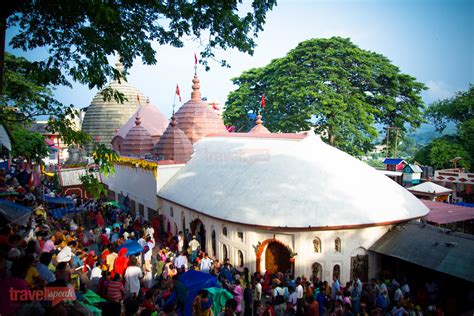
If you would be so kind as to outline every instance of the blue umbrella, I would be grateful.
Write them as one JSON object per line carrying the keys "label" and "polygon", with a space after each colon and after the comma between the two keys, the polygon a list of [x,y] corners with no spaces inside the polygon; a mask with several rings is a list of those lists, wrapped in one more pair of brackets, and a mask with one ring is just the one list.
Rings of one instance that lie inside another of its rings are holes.
{"label": "blue umbrella", "polygon": [[125,248],[128,250],[127,255],[134,255],[138,254],[143,251],[143,248],[137,241],[133,240],[126,240],[125,243],[119,246],[118,249],[119,250],[123,248]]}

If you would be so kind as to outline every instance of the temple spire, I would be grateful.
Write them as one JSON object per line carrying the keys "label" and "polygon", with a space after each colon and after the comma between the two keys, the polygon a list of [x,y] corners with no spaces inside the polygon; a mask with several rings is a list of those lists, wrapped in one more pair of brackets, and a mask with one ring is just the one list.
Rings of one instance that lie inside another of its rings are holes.
{"label": "temple spire", "polygon": [[191,99],[194,100],[201,100],[200,85],[199,86],[200,81],[197,75],[198,74],[195,74],[193,80],[192,79],[193,85],[192,87],[193,91],[191,95]]}

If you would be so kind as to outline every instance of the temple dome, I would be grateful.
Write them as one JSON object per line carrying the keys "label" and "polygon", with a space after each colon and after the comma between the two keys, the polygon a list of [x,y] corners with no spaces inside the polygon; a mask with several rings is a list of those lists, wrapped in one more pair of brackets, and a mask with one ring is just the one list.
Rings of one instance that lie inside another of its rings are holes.
{"label": "temple dome", "polygon": [[184,132],[177,127],[177,122],[175,116],[173,116],[169,125],[154,148],[154,155],[158,157],[160,161],[161,160],[172,160],[176,162],[181,162],[183,163],[188,161],[193,153],[193,145],[187,137]]}
{"label": "temple dome", "polygon": [[210,134],[219,133],[228,133],[221,118],[214,111],[210,109],[209,105],[201,99],[201,96],[198,76],[194,75],[193,82],[191,99],[182,105],[180,109],[176,112],[175,116],[177,120],[178,128],[182,130],[191,142],[193,144],[200,140],[202,138]]}
{"label": "temple dome", "polygon": [[193,210],[208,216],[230,222],[261,227],[282,227],[315,230],[344,229],[395,224],[426,216],[429,210],[423,203],[401,186],[372,167],[340,150],[326,144],[312,132],[306,134],[264,134],[232,133],[208,136],[195,144],[193,158],[157,193],[160,198]]}
{"label": "temple dome", "polygon": [[123,155],[143,157],[146,154],[152,153],[154,143],[152,138],[150,134],[141,124],[141,119],[140,114],[137,114],[135,121],[135,126],[131,128],[125,137],[121,145],[120,153]]}
{"label": "temple dome", "polygon": [[116,133],[112,141],[112,147],[116,150],[118,150],[126,135],[135,125],[136,117],[140,111],[141,126],[144,127],[151,136],[155,145],[162,134],[163,134],[169,123],[169,122],[166,118],[157,107],[151,104],[147,98],[145,105],[141,106],[130,118]]}
{"label": "temple dome", "polygon": [[257,116],[256,125],[248,132],[251,133],[256,133],[254,134],[263,133],[265,134],[270,133],[271,133],[263,124],[262,117],[260,114]]}
{"label": "temple dome", "polygon": [[[111,149],[111,142],[116,133],[116,131],[122,127],[137,110],[140,106],[140,100],[145,101],[145,96],[137,89],[124,80],[113,80],[105,89],[112,89],[121,92],[126,98],[123,104],[119,103],[113,98],[109,101],[105,101],[100,91],[93,99],[89,107],[87,108],[82,126],[83,131],[91,135],[93,141],[105,145]],[[85,146],[88,153],[92,152],[92,143],[89,143]],[[120,63],[116,63],[116,66],[119,71],[123,71],[123,65]]]}

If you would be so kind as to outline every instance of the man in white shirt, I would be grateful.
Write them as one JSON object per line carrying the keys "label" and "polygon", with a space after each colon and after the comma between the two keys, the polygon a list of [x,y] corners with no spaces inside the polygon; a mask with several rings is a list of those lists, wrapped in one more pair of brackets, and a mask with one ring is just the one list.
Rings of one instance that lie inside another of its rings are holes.
{"label": "man in white shirt", "polygon": [[191,247],[192,254],[191,255],[191,261],[193,264],[195,260],[196,260],[199,247],[200,247],[200,243],[197,240],[195,234],[192,239],[189,243],[189,247]]}
{"label": "man in white shirt", "polygon": [[57,255],[56,260],[58,263],[63,262],[70,263],[73,255],[73,248],[74,250],[77,244],[75,241],[72,241],[68,243],[68,245],[63,248]]}
{"label": "man in white shirt", "polygon": [[144,276],[142,271],[140,267],[137,266],[137,258],[135,257],[131,257],[130,260],[130,265],[126,270],[124,275],[125,281],[125,288],[128,294],[135,296],[138,296],[140,289],[140,281]]}
{"label": "man in white shirt", "polygon": [[200,265],[200,269],[202,272],[209,273],[212,266],[213,261],[209,258],[208,253],[205,253],[204,258],[201,260]]}
{"label": "man in white shirt", "polygon": [[299,276],[296,281],[296,287],[295,291],[297,299],[297,314],[301,314],[303,313],[304,301],[303,299],[304,295],[304,290],[301,279]]}
{"label": "man in white shirt", "polygon": [[184,251],[182,251],[178,254],[180,255],[176,257],[174,261],[174,264],[176,268],[182,270],[183,272],[186,271],[188,263],[187,257],[185,255]]}

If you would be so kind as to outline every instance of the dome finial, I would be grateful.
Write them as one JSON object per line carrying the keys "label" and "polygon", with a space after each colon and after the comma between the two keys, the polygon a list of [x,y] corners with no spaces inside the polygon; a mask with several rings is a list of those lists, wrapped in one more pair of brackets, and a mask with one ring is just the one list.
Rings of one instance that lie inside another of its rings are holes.
{"label": "dome finial", "polygon": [[262,118],[262,117],[260,114],[257,116],[256,125],[261,125],[263,123]]}
{"label": "dome finial", "polygon": [[139,113],[138,111],[135,119],[135,125],[138,126],[141,124],[141,119]]}
{"label": "dome finial", "polygon": [[115,64],[117,71],[119,71],[121,75],[122,75],[124,71],[124,67],[121,61],[121,57],[119,53],[117,53],[117,62]]}
{"label": "dome finial", "polygon": [[200,81],[197,75],[198,74],[195,74],[193,80],[192,79],[193,85],[192,87],[193,91],[191,95],[191,99],[194,100],[201,100],[200,85],[199,86]]}
{"label": "dome finial", "polygon": [[171,120],[170,124],[173,128],[177,126],[177,121],[175,115],[173,114],[171,118]]}

